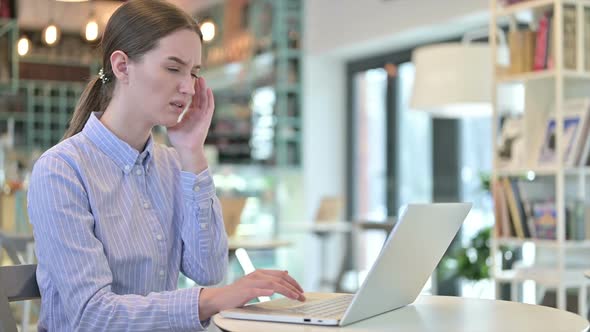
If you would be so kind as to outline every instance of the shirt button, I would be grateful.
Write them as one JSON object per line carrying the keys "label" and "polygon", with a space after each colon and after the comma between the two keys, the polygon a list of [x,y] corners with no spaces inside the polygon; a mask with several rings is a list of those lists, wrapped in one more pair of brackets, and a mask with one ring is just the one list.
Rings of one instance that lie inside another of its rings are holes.
{"label": "shirt button", "polygon": [[124,169],[126,172],[130,171],[131,167],[132,166],[126,165],[125,165]]}
{"label": "shirt button", "polygon": [[144,208],[148,209],[150,206],[151,205],[147,202],[144,202],[143,205]]}
{"label": "shirt button", "polygon": [[157,240],[162,240],[162,235],[159,234],[156,236]]}
{"label": "shirt button", "polygon": [[162,278],[165,274],[165,271],[164,270],[160,270],[159,273],[159,274]]}
{"label": "shirt button", "polygon": [[200,187],[197,185],[196,184],[193,188],[193,189],[195,192],[200,190]]}
{"label": "shirt button", "polygon": [[200,228],[204,230],[206,230],[208,228],[208,224],[206,223],[200,223]]}
{"label": "shirt button", "polygon": [[142,170],[141,169],[137,169],[136,172],[136,173],[138,176],[142,175]]}

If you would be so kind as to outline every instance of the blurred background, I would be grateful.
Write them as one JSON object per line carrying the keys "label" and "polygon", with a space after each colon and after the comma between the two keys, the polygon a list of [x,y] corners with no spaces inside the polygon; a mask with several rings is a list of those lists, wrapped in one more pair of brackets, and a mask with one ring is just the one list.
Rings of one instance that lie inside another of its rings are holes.
{"label": "blurred background", "polygon": [[[244,275],[244,266],[286,269],[309,291],[355,292],[378,255],[404,204],[467,201],[474,206],[451,247],[425,286],[424,293],[503,299],[554,306],[587,315],[587,281],[582,273],[587,267],[590,232],[586,179],[589,172],[588,111],[590,92],[590,3],[583,0],[450,0],[442,1],[426,0],[169,0],[194,16],[205,35],[201,73],[215,94],[216,108],[205,149],[222,207],[230,244],[230,266],[225,283]],[[44,151],[60,141],[85,84],[102,67],[97,50],[107,20],[122,1],[0,0],[0,224],[3,265],[34,263],[34,244],[26,211],[26,189],[33,164]],[[38,305],[17,305],[13,308],[26,329],[34,326]],[[156,140],[167,145],[166,128],[153,128]],[[179,287],[192,287],[193,283],[182,276]]]}

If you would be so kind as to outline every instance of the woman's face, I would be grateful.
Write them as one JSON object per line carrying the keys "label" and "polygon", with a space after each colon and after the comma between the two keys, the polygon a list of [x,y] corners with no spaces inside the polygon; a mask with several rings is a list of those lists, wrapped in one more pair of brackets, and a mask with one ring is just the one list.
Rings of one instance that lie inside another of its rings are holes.
{"label": "woman's face", "polygon": [[178,117],[190,102],[195,92],[194,85],[201,66],[201,42],[196,32],[186,29],[182,29],[160,39],[156,47],[142,56],[138,61],[131,61],[128,66],[129,74],[129,80],[128,91],[130,99],[134,104],[132,108],[152,125],[172,126],[177,123]]}

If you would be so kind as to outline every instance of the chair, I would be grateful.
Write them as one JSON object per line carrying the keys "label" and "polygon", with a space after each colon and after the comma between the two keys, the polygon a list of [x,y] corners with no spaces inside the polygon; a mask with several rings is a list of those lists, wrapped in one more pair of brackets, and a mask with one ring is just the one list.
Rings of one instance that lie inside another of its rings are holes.
{"label": "chair", "polygon": [[326,196],[321,199],[320,204],[317,210],[315,218],[315,222],[320,223],[341,221],[342,212],[343,206],[343,201],[342,197],[338,196]]}
{"label": "chair", "polygon": [[[0,231],[0,260],[2,260],[4,251],[6,253],[14,265],[29,264],[35,263],[34,252],[34,239],[32,235],[25,234],[11,233]],[[32,309],[32,303],[28,301],[23,303],[23,315],[21,325],[23,332],[28,330],[30,314]]]}
{"label": "chair", "polygon": [[225,228],[228,238],[231,238],[235,236],[238,226],[241,221],[241,216],[246,203],[247,197],[219,197],[220,203],[221,205]]}
{"label": "chair", "polygon": [[[342,220],[343,199],[339,196],[327,196],[322,198],[318,207],[315,218],[316,225],[327,225],[331,224],[335,225]],[[327,241],[328,237],[336,232],[336,231],[330,228],[325,228],[317,228],[312,232],[320,239],[320,268],[321,266],[319,285],[320,288],[325,287],[333,288],[336,281],[328,279],[326,275],[327,251]]]}
{"label": "chair", "polygon": [[10,309],[9,303],[15,301],[21,301],[35,299],[39,299],[41,297],[36,278],[36,264],[28,265],[0,266],[0,331],[7,332],[17,332],[17,325]]}
{"label": "chair", "polygon": [[[16,265],[34,263],[34,239],[32,235],[27,234],[7,233],[9,232],[0,231],[0,250],[4,249],[12,262]],[[0,253],[0,260],[2,257]]]}

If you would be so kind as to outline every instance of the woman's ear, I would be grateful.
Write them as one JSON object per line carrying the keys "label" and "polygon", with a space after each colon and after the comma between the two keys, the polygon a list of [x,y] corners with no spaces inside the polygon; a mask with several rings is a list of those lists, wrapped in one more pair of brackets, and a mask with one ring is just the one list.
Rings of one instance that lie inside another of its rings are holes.
{"label": "woman's ear", "polygon": [[128,69],[129,59],[127,55],[123,51],[117,50],[111,54],[110,59],[111,63],[111,67],[114,75],[117,79],[117,81],[124,83],[128,83]]}

